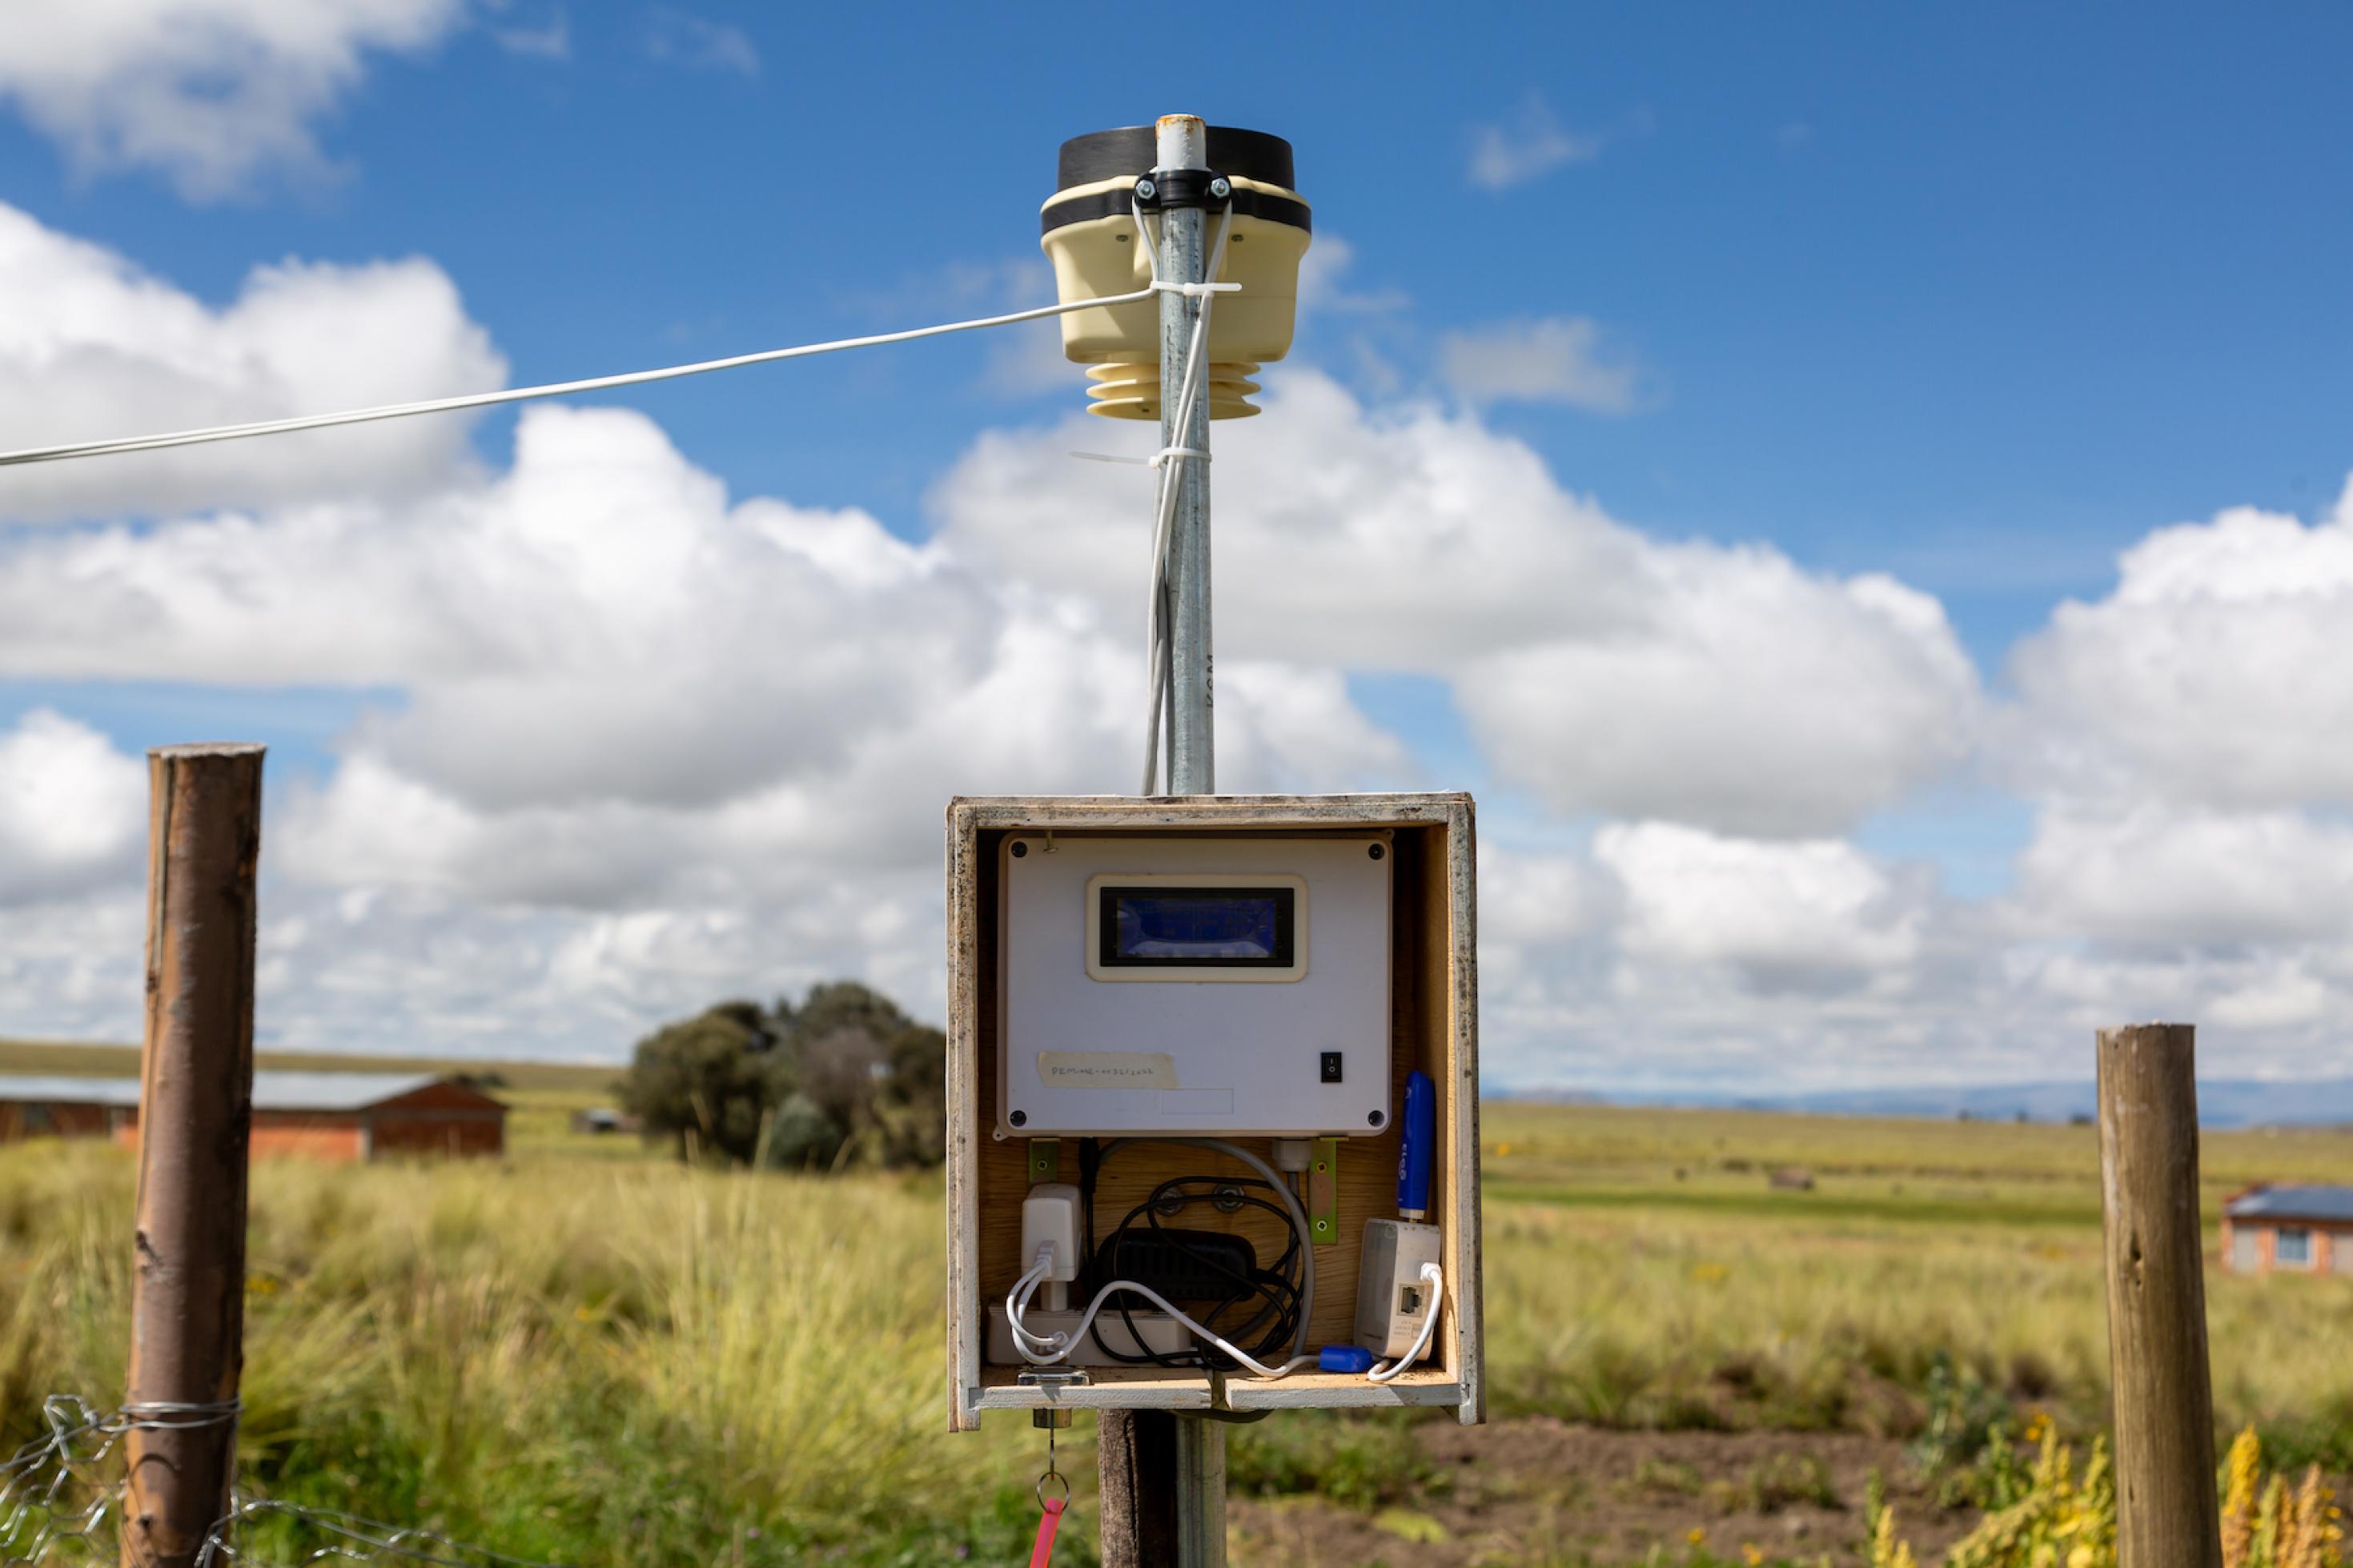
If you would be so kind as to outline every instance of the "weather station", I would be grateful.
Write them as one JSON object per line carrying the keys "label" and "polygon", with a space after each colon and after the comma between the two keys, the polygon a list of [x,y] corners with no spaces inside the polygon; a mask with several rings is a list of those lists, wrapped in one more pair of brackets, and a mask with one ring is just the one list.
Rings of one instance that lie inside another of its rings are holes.
{"label": "weather station", "polygon": [[1226,796],[1215,793],[1209,598],[1209,421],[1256,415],[1254,373],[1288,353],[1311,218],[1283,139],[1175,116],[1067,142],[1041,227],[1058,282],[1065,356],[1084,366],[1093,413],[1161,423],[1154,475],[1142,791],[1136,795],[957,797],[947,808],[949,1381],[951,1426],[971,1430],[987,1410],[1027,1410],[1050,1434],[1079,1408],[1103,1411],[1105,1541],[1112,1531],[1113,1449],[1152,1446],[1143,1423],[1174,1418],[1176,1560],[1222,1563],[1222,1426],[1285,1408],[1425,1405],[1482,1420],[1473,802],[1463,793]]}

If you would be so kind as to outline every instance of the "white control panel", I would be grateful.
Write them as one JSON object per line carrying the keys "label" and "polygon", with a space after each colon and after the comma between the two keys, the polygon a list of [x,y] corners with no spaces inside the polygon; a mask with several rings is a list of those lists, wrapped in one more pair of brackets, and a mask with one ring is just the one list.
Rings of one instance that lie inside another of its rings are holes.
{"label": "white control panel", "polygon": [[1375,1135],[1389,1126],[1391,860],[1388,834],[1092,837],[1013,833],[1000,846],[997,1134],[1001,1137],[1143,1133],[1270,1136]]}

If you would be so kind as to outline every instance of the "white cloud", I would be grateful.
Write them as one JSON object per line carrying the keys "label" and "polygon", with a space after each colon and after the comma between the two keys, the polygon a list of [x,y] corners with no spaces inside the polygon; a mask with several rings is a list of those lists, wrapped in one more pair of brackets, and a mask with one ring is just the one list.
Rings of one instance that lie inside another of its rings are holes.
{"label": "white cloud", "polygon": [[2112,810],[2079,801],[2047,805],[2020,861],[2021,897],[2049,931],[2128,941],[2217,944],[2336,937],[2353,930],[2353,827],[2290,811],[2246,813],[2170,807],[2148,802]]}
{"label": "white cloud", "polygon": [[648,56],[658,62],[691,69],[720,71],[751,78],[758,76],[762,63],[756,48],[748,35],[733,25],[718,23],[672,7],[659,6],[650,13],[647,42]]}
{"label": "white cloud", "polygon": [[2062,604],[2046,629],[2023,643],[2012,661],[2023,708],[2011,739],[2030,784],[2080,795],[2127,795],[2253,811],[2316,803],[2353,806],[2353,658],[2344,657],[2345,626],[2353,623],[2353,484],[2328,517],[2314,524],[2250,508],[2229,509],[2208,522],[2159,529],[2122,554],[2117,588],[2099,602]]}
{"label": "white cloud", "polygon": [[[1745,832],[1833,833],[1958,764],[1968,753],[1978,702],[1976,677],[1936,601],[1881,577],[1838,579],[1805,573],[1768,548],[1655,543],[1561,488],[1533,451],[1468,416],[1423,406],[1370,412],[1321,374],[1297,369],[1271,377],[1264,417],[1217,428],[1217,516],[1219,642],[1302,664],[1427,672],[1447,678],[1474,733],[1500,773],[1562,810],[1666,816]],[[977,569],[1092,600],[1108,626],[1129,619],[1145,516],[1131,471],[1070,461],[1068,451],[1106,439],[1073,421],[1046,431],[987,435],[935,489],[942,549]]]}
{"label": "white cloud", "polygon": [[1577,134],[1562,129],[1541,97],[1533,93],[1501,121],[1474,127],[1467,176],[1475,186],[1496,192],[1533,180],[1562,165],[1597,159],[1608,140],[1599,134]]}
{"label": "white cloud", "polygon": [[1676,965],[1729,965],[1761,989],[1811,989],[1871,976],[1883,981],[1899,974],[1921,952],[1925,911],[1922,889],[1899,883],[1852,845],[1835,840],[1771,843],[1731,838],[1668,824],[1637,823],[1607,826],[1595,837],[1594,857],[1623,882],[1627,916],[1619,939],[1629,955]]}
{"label": "white cloud", "polygon": [[239,193],[268,172],[316,176],[328,167],[311,128],[362,78],[369,51],[420,49],[447,34],[461,19],[463,0],[13,0],[0,10],[0,90],[32,123],[62,144],[76,167],[86,174],[135,166],[158,168],[190,199],[206,200]]}
{"label": "white cloud", "polygon": [[[266,418],[495,388],[504,383],[505,365],[480,328],[467,319],[454,285],[436,265],[418,259],[346,266],[290,261],[255,269],[232,304],[216,310],[100,247],[47,228],[22,212],[0,204],[0,298],[40,301],[40,310],[0,312],[0,422],[11,448]],[[0,471],[0,522],[292,498],[328,491],[395,494],[444,479],[466,459],[465,419],[435,416],[340,430]]]}
{"label": "white cloud", "polygon": [[[1231,791],[1451,784],[1352,700],[1350,673],[1404,673],[1451,691],[1482,768],[1482,958],[1489,1060],[1498,1083],[1912,1081],[1947,1076],[2051,1077],[2053,1046],[2127,1016],[2196,1016],[2232,1070],[2312,1070],[2343,1061],[2327,1026],[2353,997],[2353,835],[2325,635],[2353,572],[2345,513],[2313,526],[2248,512],[2156,534],[2129,554],[2116,595],[2063,611],[2025,652],[1999,725],[1937,601],[1881,576],[1810,573],[1767,546],[1659,542],[1616,519],[1469,408],[1360,402],[1312,369],[1271,377],[1265,417],[1217,429],[1220,784]],[[452,435],[371,466],[306,457],[277,485],[291,446],[127,485],[119,464],[53,471],[54,493],[0,489],[0,517],[157,510],[163,520],[0,531],[0,677],[358,690],[373,704],[316,772],[273,772],[265,854],[263,1037],[290,1044],[608,1056],[652,1023],[728,994],[765,994],[858,973],[933,1014],[940,1007],[938,810],[952,791],[1131,791],[1143,751],[1139,603],[1149,476],[1068,459],[1071,447],[1149,448],[1153,434],[1085,419],[982,436],[934,489],[932,540],[897,539],[865,512],[732,496],[640,414],[550,405],[522,416],[511,466],[481,472]],[[189,406],[149,411],[168,423],[412,392],[340,384],[310,341],[380,333],[416,381],[496,378],[489,342],[431,265],[271,268],[218,310],[3,211],[0,263],[65,302],[50,318],[0,322],[0,406],[38,416],[36,391],[174,378]],[[71,712],[68,688],[0,735],[0,1031],[125,1036],[137,1021],[143,770]],[[1840,836],[1936,780],[1974,769],[1988,731],[2039,815],[2010,895],[1972,902],[1938,892],[1929,867],[1870,853]],[[1018,269],[980,268],[976,298],[1020,286]]]}
{"label": "white cloud", "polygon": [[1444,333],[1439,342],[1440,373],[1449,386],[1474,404],[1504,401],[1555,403],[1605,415],[1629,413],[1648,400],[1645,390],[1650,378],[1630,361],[1604,356],[1598,324],[1586,317],[1555,317],[1498,323],[1474,330]]}
{"label": "white cloud", "polygon": [[1773,551],[1651,545],[1625,602],[1632,624],[1499,649],[1467,665],[1456,684],[1457,701],[1495,769],[1563,811],[1670,818],[1757,835],[1814,835],[1840,831],[1963,765],[1970,755],[1979,703],[1975,673],[1936,600],[1877,575],[1839,580],[1805,574]]}
{"label": "white cloud", "polygon": [[103,734],[47,709],[33,709],[0,735],[0,907],[46,903],[118,885],[141,864],[146,825],[146,775],[138,763],[117,752]]}

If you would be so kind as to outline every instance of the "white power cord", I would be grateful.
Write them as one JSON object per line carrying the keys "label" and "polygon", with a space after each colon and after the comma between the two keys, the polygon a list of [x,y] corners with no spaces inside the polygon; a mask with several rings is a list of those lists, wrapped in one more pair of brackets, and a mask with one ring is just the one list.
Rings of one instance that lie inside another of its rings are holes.
{"label": "white power cord", "polygon": [[[1021,1318],[1037,1289],[1053,1265],[1052,1247],[1040,1247],[1037,1262],[1009,1289],[1006,1301],[1007,1318],[1018,1349],[1031,1364],[1047,1365],[1064,1360],[1084,1338],[1109,1298],[1123,1290],[1142,1297],[1261,1379],[1275,1380],[1319,1362],[1319,1354],[1303,1354],[1271,1365],[1260,1362],[1198,1321],[1150,1288],[1133,1281],[1115,1280],[1102,1287],[1071,1331],[1044,1336],[1029,1333]],[[1430,1290],[1430,1308],[1414,1344],[1396,1362],[1374,1365],[1366,1374],[1369,1381],[1383,1384],[1394,1380],[1418,1362],[1430,1346],[1442,1304],[1443,1274],[1437,1263],[1424,1264],[1419,1275]]]}
{"label": "white power cord", "polygon": [[770,350],[680,365],[541,385],[266,421],[0,452],[0,467],[152,450],[428,414],[465,410],[541,398],[641,384],[744,366],[1024,322],[1081,310],[1138,303],[1167,291],[1192,292],[1177,285],[1162,286],[1156,281],[1148,287],[1124,294],[1032,308],[1005,314],[879,334]]}
{"label": "white power cord", "polygon": [[1442,1304],[1443,1274],[1438,1263],[1424,1263],[1419,1276],[1428,1285],[1430,1294],[1430,1307],[1418,1337],[1406,1354],[1393,1363],[1377,1364],[1366,1374],[1374,1383],[1389,1383],[1413,1365],[1428,1349]]}
{"label": "white power cord", "polygon": [[1032,1364],[1046,1365],[1064,1359],[1085,1337],[1096,1317],[1112,1295],[1124,1291],[1141,1296],[1261,1378],[1276,1379],[1318,1361],[1318,1356],[1305,1353],[1272,1366],[1260,1362],[1189,1316],[1150,1288],[1133,1281],[1115,1280],[1102,1287],[1071,1331],[1048,1336],[1032,1335],[1022,1324],[1021,1315],[1052,1262],[1052,1248],[1041,1248],[1037,1264],[1017,1282],[1007,1297],[1008,1320],[1018,1347]]}

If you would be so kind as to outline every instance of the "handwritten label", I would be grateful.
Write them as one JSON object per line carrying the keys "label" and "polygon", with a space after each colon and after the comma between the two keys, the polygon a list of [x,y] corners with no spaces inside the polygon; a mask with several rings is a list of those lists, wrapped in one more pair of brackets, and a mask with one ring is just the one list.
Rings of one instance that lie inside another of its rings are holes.
{"label": "handwritten label", "polygon": [[1171,1053],[1046,1051],[1038,1053],[1038,1071],[1040,1083],[1049,1088],[1176,1089],[1180,1085]]}

